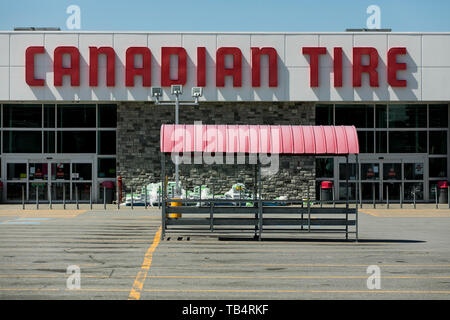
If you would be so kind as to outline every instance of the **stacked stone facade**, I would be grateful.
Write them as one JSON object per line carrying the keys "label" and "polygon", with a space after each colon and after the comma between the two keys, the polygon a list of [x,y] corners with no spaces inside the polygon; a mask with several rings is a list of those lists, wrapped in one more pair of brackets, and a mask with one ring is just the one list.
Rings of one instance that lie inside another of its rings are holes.
{"label": "stacked stone facade", "polygon": [[[161,178],[160,141],[160,128],[162,124],[173,124],[175,115],[174,106],[168,106],[156,105],[150,102],[121,102],[118,106],[117,141],[117,174],[122,177],[124,188],[128,189],[132,186],[136,190],[151,182],[158,182]],[[214,103],[206,102],[196,106],[180,106],[179,124],[193,124],[198,121],[208,124],[289,125],[315,125],[315,108],[314,103],[276,102],[267,103],[263,102],[240,103],[234,102]],[[267,199],[285,195],[290,199],[296,199],[307,196],[307,187],[309,186],[310,197],[315,198],[315,157],[287,156],[279,156],[279,169],[276,174],[263,176],[263,197]],[[248,189],[253,190],[254,182],[254,166],[250,165],[227,164],[219,165],[196,165],[180,165],[180,180],[183,188],[189,190],[201,184],[205,184],[214,189],[215,194],[222,194],[230,189],[233,184],[239,182],[244,183]],[[174,173],[173,164],[168,155],[167,159],[168,180],[174,180]]]}

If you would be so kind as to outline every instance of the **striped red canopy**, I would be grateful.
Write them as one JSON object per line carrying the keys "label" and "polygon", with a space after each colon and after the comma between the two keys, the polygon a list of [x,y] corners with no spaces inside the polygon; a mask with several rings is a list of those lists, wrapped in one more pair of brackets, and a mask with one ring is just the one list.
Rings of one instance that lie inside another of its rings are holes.
{"label": "striped red canopy", "polygon": [[306,126],[276,125],[195,125],[162,125],[160,142],[161,152],[167,153],[192,152],[239,153],[253,154],[258,153],[289,154],[301,154],[342,155],[359,153],[359,146],[357,132],[355,126]]}

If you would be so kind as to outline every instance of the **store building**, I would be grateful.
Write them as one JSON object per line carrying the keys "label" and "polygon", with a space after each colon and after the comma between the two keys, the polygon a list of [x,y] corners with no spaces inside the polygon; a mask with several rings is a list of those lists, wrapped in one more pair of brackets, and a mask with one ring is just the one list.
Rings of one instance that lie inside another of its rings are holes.
{"label": "store building", "polygon": [[[393,33],[367,32],[325,33],[232,33],[52,32],[0,32],[1,176],[3,202],[21,201],[23,193],[26,201],[35,201],[37,189],[41,201],[47,201],[50,194],[54,201],[69,200],[89,200],[91,187],[93,199],[101,199],[100,183],[122,177],[124,187],[138,187],[160,180],[159,135],[161,124],[174,122],[174,107],[155,104],[155,98],[151,96],[151,87],[163,87],[162,101],[175,100],[170,91],[170,85],[182,83],[184,90],[180,100],[191,101],[191,87],[204,87],[198,106],[181,106],[179,123],[283,125],[355,125],[358,131],[360,149],[361,181],[356,181],[355,164],[350,174],[351,198],[355,197],[356,182],[361,183],[363,201],[372,201],[374,191],[377,201],[385,201],[387,185],[391,200],[399,199],[401,192],[405,201],[412,200],[412,188],[416,188],[417,201],[434,201],[434,187],[438,181],[448,180],[450,77],[450,33]],[[344,158],[316,157],[280,158],[278,173],[265,179],[264,190],[271,196],[287,195],[291,198],[303,197],[310,185],[310,195],[314,197],[322,180],[334,181],[336,198],[345,196],[342,186]],[[215,184],[222,192],[236,182],[251,183],[251,173],[243,166],[229,166],[221,174],[215,166],[199,166],[181,169],[181,182],[186,189],[198,183]]]}

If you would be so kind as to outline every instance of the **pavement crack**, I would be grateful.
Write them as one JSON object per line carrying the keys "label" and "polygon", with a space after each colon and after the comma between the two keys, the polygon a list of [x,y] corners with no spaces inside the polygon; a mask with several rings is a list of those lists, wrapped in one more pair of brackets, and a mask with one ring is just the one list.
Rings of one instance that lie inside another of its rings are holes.
{"label": "pavement crack", "polygon": [[106,264],[104,263],[106,262],[98,260],[93,257],[91,256],[93,255],[88,255],[91,260],[98,263],[102,264]]}

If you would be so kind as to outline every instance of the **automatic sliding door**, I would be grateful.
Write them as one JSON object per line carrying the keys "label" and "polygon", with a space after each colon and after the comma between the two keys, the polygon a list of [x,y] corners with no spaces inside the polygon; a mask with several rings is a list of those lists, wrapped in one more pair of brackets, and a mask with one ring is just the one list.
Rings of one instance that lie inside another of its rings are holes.
{"label": "automatic sliding door", "polygon": [[56,201],[59,202],[64,200],[69,201],[70,199],[70,162],[66,161],[68,162],[63,162],[51,163],[51,189],[52,201]]}
{"label": "automatic sliding door", "polygon": [[6,184],[6,201],[22,201],[22,196],[27,200],[27,163],[6,163],[6,175],[7,179]]}
{"label": "automatic sliding door", "polygon": [[382,193],[383,197],[382,198],[385,202],[388,199],[394,201],[400,201],[400,196],[402,192],[402,182],[403,178],[402,173],[402,164],[400,161],[394,162],[391,161],[387,162],[383,162],[383,185]]}
{"label": "automatic sliding door", "polygon": [[361,165],[361,197],[362,201],[371,202],[376,201],[376,202],[380,200],[380,163],[376,162],[364,163],[364,161]]}
{"label": "automatic sliding door", "polygon": [[425,172],[424,168],[425,160],[421,160],[413,162],[406,162],[402,165],[404,165],[404,199],[407,201],[413,201],[415,196],[416,201],[421,201],[425,200],[424,193],[424,184]]}
{"label": "automatic sliding door", "polygon": [[49,192],[48,187],[48,162],[33,162],[29,161],[29,173],[28,177],[29,191],[29,200],[32,201],[36,199],[36,195],[40,201],[47,201],[49,200],[48,196]]}
{"label": "automatic sliding door", "polygon": [[92,162],[87,163],[72,163],[72,200],[85,201],[89,201],[91,198],[92,181],[93,177],[92,168],[93,167]]}

